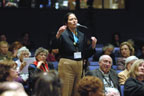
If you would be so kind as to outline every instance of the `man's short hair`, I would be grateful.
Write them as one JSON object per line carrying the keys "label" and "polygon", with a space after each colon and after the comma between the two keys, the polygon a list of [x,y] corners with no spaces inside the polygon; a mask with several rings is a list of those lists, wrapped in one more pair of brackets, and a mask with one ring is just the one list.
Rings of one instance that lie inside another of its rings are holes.
{"label": "man's short hair", "polygon": [[102,55],[101,57],[100,55],[99,62],[104,58],[106,57],[111,58],[112,61],[112,58],[108,55]]}

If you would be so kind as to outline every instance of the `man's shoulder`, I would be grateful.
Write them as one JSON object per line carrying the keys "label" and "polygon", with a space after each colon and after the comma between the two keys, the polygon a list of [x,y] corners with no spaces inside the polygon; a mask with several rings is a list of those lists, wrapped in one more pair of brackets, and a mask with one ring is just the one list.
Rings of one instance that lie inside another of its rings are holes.
{"label": "man's shoulder", "polygon": [[113,73],[117,73],[114,69],[110,69],[110,72]]}
{"label": "man's shoulder", "polygon": [[100,71],[99,69],[97,69],[89,71],[93,73],[94,71],[94,73]]}
{"label": "man's shoulder", "polygon": [[86,72],[86,75],[92,75],[92,76],[96,75],[100,72],[99,69],[94,69],[96,70],[91,70]]}
{"label": "man's shoulder", "polygon": [[118,75],[116,71],[112,69],[110,71],[110,76],[113,77],[118,77]]}

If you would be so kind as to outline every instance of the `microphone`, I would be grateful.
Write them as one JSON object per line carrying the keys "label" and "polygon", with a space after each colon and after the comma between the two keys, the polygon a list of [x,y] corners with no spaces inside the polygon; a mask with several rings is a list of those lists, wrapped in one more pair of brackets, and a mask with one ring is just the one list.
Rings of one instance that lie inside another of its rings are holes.
{"label": "microphone", "polygon": [[82,25],[78,23],[77,24],[78,27],[82,27],[88,29],[88,27],[84,25]]}

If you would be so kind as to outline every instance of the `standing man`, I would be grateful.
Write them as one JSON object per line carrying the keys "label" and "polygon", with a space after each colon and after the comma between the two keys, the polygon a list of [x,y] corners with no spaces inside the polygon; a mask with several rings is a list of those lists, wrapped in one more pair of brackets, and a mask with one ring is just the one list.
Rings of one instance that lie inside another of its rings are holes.
{"label": "standing man", "polygon": [[120,92],[119,87],[118,76],[116,72],[112,69],[111,70],[112,62],[112,58],[108,55],[102,55],[99,59],[99,64],[100,68],[98,69],[87,72],[86,75],[89,75],[98,77],[103,81],[105,92],[107,87],[108,89],[110,87],[111,88],[115,88],[119,90]]}
{"label": "standing man", "polygon": [[[63,83],[62,90],[62,96],[78,96],[78,94],[77,90],[76,85],[81,78],[82,74],[83,66],[83,58],[86,58],[90,56],[95,52],[95,48],[97,40],[95,37],[91,37],[92,41],[92,44],[88,47],[90,48],[84,48],[84,33],[80,32],[77,28],[77,24],[78,22],[77,18],[74,13],[67,13],[65,16],[64,20],[66,24],[59,28],[58,32],[57,32],[55,40],[52,41],[52,47],[54,48],[58,48],[61,56],[59,63],[58,68],[59,75]],[[84,55],[85,53],[85,57]]]}

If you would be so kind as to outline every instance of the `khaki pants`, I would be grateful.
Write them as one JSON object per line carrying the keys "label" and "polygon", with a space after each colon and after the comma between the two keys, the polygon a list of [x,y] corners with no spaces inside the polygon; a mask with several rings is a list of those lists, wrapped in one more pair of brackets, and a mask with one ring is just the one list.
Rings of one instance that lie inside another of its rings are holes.
{"label": "khaki pants", "polygon": [[76,86],[79,80],[81,79],[83,65],[82,67],[82,63],[83,64],[81,59],[81,61],[77,61],[63,58],[61,58],[59,62],[58,69],[59,75],[62,81],[62,96],[79,96],[79,95],[77,91],[77,86]]}

